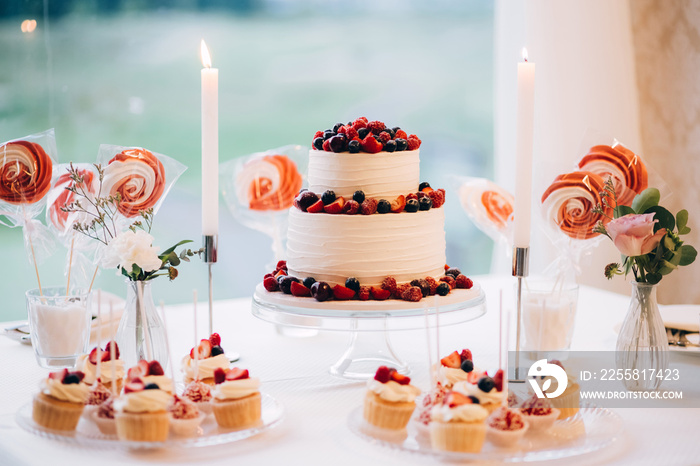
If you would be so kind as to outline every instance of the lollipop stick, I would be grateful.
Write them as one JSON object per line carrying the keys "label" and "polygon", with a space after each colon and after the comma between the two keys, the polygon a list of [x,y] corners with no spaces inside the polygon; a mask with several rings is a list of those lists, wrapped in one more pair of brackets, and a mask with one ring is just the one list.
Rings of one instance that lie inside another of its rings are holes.
{"label": "lollipop stick", "polygon": [[144,335],[145,339],[146,351],[147,357],[149,361],[153,360],[152,348],[151,345],[149,325],[146,317],[145,308],[143,301],[143,281],[137,281],[137,287],[139,310],[141,317]]}
{"label": "lollipop stick", "polygon": [[171,378],[174,384],[175,377],[174,368],[172,358],[172,354],[170,351],[169,341],[167,327],[167,321],[164,303],[163,299],[159,302],[165,330],[166,349],[168,353],[168,361],[170,366]]}
{"label": "lollipop stick", "polygon": [[99,266],[96,266],[90,285],[88,289],[88,293],[89,292],[92,290],[99,268]]}
{"label": "lollipop stick", "polygon": [[196,288],[193,292],[193,297],[194,305],[193,309],[194,321],[194,379],[196,382],[198,379],[198,361],[199,357],[197,337],[198,332],[197,331],[197,291]]}
{"label": "lollipop stick", "polygon": [[95,379],[94,384],[96,385],[98,383],[101,373],[101,359],[102,353],[101,349],[102,333],[103,327],[102,329],[101,306],[101,290],[97,290],[97,319],[98,327],[97,352],[97,363]]}
{"label": "lollipop stick", "polygon": [[[32,238],[31,237],[31,233],[28,232],[27,235],[29,241],[30,249],[32,255],[32,259],[38,283],[39,291],[41,297],[43,298],[43,294],[42,287],[35,255]],[[68,294],[68,290],[66,290],[66,294]]]}
{"label": "lollipop stick", "polygon": [[[110,339],[109,346],[110,355],[111,377],[112,382],[111,385],[111,389],[113,396],[116,396],[117,383],[116,376],[116,355],[115,351],[116,349],[113,341]],[[113,303],[110,299],[109,306],[109,317],[110,325],[112,325],[113,319]]]}
{"label": "lollipop stick", "polygon": [[[69,294],[71,277],[72,263],[74,245],[75,237],[75,232],[73,232],[72,236],[70,249],[69,254],[69,263],[67,275],[67,279],[66,292],[67,296]],[[98,305],[99,307],[99,302]]]}

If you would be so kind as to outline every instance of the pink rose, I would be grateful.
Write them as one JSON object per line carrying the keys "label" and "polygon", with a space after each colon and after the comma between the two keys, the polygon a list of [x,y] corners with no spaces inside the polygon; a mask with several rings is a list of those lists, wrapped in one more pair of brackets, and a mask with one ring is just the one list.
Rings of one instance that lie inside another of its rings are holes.
{"label": "pink rose", "polygon": [[655,249],[666,233],[666,228],[659,229],[655,234],[653,233],[654,225],[658,220],[654,219],[655,212],[647,214],[629,214],[612,220],[605,226],[608,233],[618,250],[624,255],[632,257],[644,255],[649,253]]}

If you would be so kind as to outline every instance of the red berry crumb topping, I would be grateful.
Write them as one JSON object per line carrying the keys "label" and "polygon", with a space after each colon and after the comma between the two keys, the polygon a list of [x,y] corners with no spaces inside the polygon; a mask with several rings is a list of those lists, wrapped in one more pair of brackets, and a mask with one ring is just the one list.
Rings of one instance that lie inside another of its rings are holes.
{"label": "red berry crumb topping", "polygon": [[456,286],[457,288],[470,289],[472,288],[473,284],[472,280],[467,277],[461,274],[456,277]]}
{"label": "red berry crumb topping", "polygon": [[382,289],[389,290],[394,296],[396,293],[397,287],[397,283],[394,277],[390,276],[388,276],[382,281],[381,286]]}
{"label": "red berry crumb topping", "polygon": [[410,301],[415,302],[420,301],[423,297],[422,291],[419,287],[415,286],[409,286],[409,288],[405,290],[402,294],[402,299],[406,301]]}

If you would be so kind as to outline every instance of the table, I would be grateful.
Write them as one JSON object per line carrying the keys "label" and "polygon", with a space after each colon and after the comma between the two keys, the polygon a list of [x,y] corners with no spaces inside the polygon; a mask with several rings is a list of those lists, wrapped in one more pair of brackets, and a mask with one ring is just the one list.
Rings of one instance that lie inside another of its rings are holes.
{"label": "table", "polygon": [[[242,358],[236,365],[250,369],[251,375],[261,377],[263,390],[278,399],[285,406],[285,419],[279,427],[253,438],[223,446],[186,450],[131,453],[119,450],[103,451],[71,447],[24,432],[14,422],[15,411],[30,400],[46,370],[38,368],[31,348],[5,338],[0,338],[0,465],[44,465],[48,464],[95,465],[184,464],[219,465],[242,464],[269,465],[287,464],[380,465],[436,464],[428,459],[371,445],[350,432],[347,427],[347,414],[363,402],[364,384],[335,379],[326,372],[348,343],[348,334],[324,331],[313,337],[293,338],[280,335],[273,325],[254,318],[250,312],[250,298],[216,301],[214,327],[221,334],[223,348],[241,352]],[[545,463],[551,465],[620,464],[628,465],[699,464],[700,444],[696,435],[700,424],[700,412],[689,399],[684,409],[617,409],[625,424],[626,436],[608,449],[573,460]],[[479,320],[444,328],[441,332],[441,353],[445,354],[457,348],[470,347],[480,367],[491,368],[497,364],[498,292],[503,288],[506,303],[512,302],[513,282],[512,277],[482,276],[473,278],[483,285],[490,311]],[[623,319],[629,297],[582,286],[572,349],[609,350],[614,348],[616,336],[612,326]],[[427,366],[424,331],[393,332],[391,338],[394,348],[412,365],[414,384],[427,387]],[[191,305],[167,306],[170,342],[176,361],[193,347]],[[673,354],[670,363],[698,367],[700,358]],[[198,328],[206,330],[206,316],[202,313]]]}

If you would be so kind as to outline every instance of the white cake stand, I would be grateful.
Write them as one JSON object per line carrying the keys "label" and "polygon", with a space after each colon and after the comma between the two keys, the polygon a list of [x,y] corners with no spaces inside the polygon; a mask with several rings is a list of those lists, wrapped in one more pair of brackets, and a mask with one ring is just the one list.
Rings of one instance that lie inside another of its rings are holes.
{"label": "white cake stand", "polygon": [[[423,329],[426,324],[426,315],[433,316],[438,308],[440,327],[464,323],[478,318],[486,313],[485,293],[478,283],[468,290],[456,289],[446,296],[427,297],[416,303],[397,300],[375,301],[333,301],[319,302],[312,298],[299,298],[279,292],[267,292],[260,283],[256,288],[252,302],[252,314],[263,320],[280,325],[308,329],[350,332],[351,338],[348,347],[338,360],[329,370],[332,375],[346,379],[362,380],[373,376],[378,366],[385,365],[392,367],[405,374],[410,372],[410,367],[393,350],[389,337],[390,331]],[[435,319],[431,316],[429,325],[434,325]]]}

